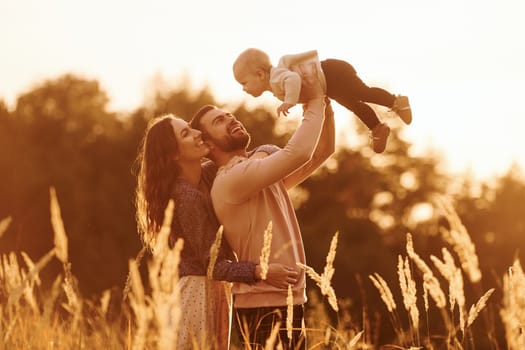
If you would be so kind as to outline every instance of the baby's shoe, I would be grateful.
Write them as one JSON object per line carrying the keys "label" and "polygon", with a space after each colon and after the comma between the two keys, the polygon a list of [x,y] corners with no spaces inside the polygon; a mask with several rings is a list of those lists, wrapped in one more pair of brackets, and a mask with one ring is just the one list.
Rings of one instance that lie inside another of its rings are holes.
{"label": "baby's shoe", "polygon": [[392,107],[392,111],[393,111],[402,119],[404,123],[409,124],[411,123],[412,119],[412,115],[411,108],[409,102],[409,100],[407,96],[399,95],[397,95],[394,100],[394,104]]}
{"label": "baby's shoe", "polygon": [[388,137],[390,133],[390,127],[384,123],[380,123],[374,127],[371,131],[371,137],[373,149],[375,153],[381,153],[385,150]]}

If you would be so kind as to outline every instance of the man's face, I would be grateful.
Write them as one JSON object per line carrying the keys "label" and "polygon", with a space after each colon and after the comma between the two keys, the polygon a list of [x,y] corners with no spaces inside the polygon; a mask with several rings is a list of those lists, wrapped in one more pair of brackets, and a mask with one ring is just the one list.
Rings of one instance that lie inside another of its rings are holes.
{"label": "man's face", "polygon": [[205,141],[210,142],[216,147],[225,152],[237,151],[241,149],[245,150],[250,141],[250,136],[242,124],[230,113],[217,108],[214,108],[203,115],[200,120],[200,124],[206,136]]}

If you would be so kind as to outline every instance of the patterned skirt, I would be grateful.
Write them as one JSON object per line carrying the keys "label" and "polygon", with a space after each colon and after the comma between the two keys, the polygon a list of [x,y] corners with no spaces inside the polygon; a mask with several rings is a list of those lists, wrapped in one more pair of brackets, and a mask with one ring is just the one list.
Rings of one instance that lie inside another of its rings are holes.
{"label": "patterned skirt", "polygon": [[231,284],[229,283],[209,279],[205,276],[185,276],[179,279],[178,287],[181,294],[181,308],[182,314],[178,329],[178,344],[177,349],[216,349],[225,350],[229,349],[231,312],[232,308],[231,301]]}

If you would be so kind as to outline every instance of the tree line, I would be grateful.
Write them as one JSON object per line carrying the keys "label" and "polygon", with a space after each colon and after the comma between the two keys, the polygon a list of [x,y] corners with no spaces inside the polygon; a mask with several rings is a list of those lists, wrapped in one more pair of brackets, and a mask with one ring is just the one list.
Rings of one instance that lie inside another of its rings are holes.
{"label": "tree line", "polygon": [[[174,89],[158,89],[151,102],[129,113],[109,112],[109,98],[98,81],[67,74],[41,83],[18,97],[13,110],[0,101],[0,218],[13,217],[9,229],[0,239],[0,252],[25,251],[35,260],[53,246],[49,209],[49,187],[56,188],[67,233],[73,273],[79,280],[80,290],[86,295],[93,295],[109,288],[122,288],[127,274],[128,262],[141,248],[134,217],[135,157],[148,120],[163,113],[172,113],[187,120],[204,104],[218,104],[210,90],[188,91],[184,84]],[[524,247],[525,217],[521,203],[525,202],[525,185],[521,168],[512,166],[504,176],[485,183],[477,183],[466,175],[459,179],[441,171],[442,159],[436,154],[414,157],[409,152],[411,145],[394,130],[387,153],[375,156],[366,143],[357,148],[341,147],[325,166],[291,193],[303,234],[308,264],[320,272],[323,268],[331,237],[338,230],[339,237],[333,285],[339,297],[373,305],[381,303],[367,276],[377,271],[395,285],[397,255],[404,253],[405,233],[412,232],[417,250],[422,256],[437,255],[444,243],[439,237],[440,227],[447,223],[432,204],[432,197],[438,194],[451,194],[457,211],[475,244],[486,286],[501,284],[501,277]],[[270,142],[283,147],[291,131],[281,132],[272,110],[263,106],[251,109],[241,102],[231,110],[245,125],[252,135],[252,147]],[[43,283],[50,283],[61,267],[57,264],[42,271]]]}

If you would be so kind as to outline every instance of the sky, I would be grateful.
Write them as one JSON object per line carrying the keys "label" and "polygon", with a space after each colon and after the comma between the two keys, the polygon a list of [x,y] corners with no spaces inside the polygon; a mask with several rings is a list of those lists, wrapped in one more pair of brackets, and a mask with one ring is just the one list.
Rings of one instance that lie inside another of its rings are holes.
{"label": "sky", "polygon": [[[351,62],[364,82],[410,97],[414,119],[411,125],[402,127],[402,136],[414,145],[414,155],[432,151],[444,155],[446,168],[452,173],[467,172],[479,179],[503,175],[514,162],[525,170],[525,110],[522,105],[525,80],[525,2],[521,0],[478,1],[468,0],[371,0],[367,1],[255,0],[126,0],[0,0],[0,97],[13,109],[17,97],[45,80],[71,73],[99,81],[111,100],[110,108],[116,111],[131,111],[142,105],[152,89],[152,82],[159,76],[169,85],[175,86],[188,78],[193,88],[208,86],[219,101],[225,104],[243,100],[250,104],[265,103],[278,107],[278,101],[269,93],[257,99],[245,94],[233,78],[230,67],[237,54],[249,46],[265,50],[276,64],[281,55],[317,49],[321,59],[336,58]],[[357,119],[344,109],[336,107],[339,144],[352,143],[352,132],[345,133]],[[393,126],[401,125],[395,117],[384,120]]]}

